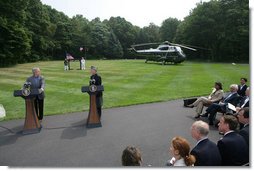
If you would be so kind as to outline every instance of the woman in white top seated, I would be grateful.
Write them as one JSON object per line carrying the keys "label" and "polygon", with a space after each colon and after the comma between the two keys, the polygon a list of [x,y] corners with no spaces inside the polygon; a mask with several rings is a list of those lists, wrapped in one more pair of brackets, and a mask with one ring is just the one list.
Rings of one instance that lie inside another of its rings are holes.
{"label": "woman in white top seated", "polygon": [[223,97],[223,92],[224,94],[222,87],[222,83],[218,82],[215,82],[214,88],[211,94],[207,97],[200,97],[192,104],[186,106],[189,107],[196,107],[196,114],[195,118],[199,118],[204,106],[208,106],[213,103],[219,102]]}
{"label": "woman in white top seated", "polygon": [[174,137],[171,142],[170,151],[170,152],[172,155],[173,156],[171,160],[168,161],[166,165],[169,166],[193,166],[196,160],[194,156],[192,155],[190,155],[190,147],[189,142],[185,139],[181,137]]}

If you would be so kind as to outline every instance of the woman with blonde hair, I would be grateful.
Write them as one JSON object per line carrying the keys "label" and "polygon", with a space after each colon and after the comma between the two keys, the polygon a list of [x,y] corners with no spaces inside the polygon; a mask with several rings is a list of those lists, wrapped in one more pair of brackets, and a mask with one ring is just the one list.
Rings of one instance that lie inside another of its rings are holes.
{"label": "woman with blonde hair", "polygon": [[171,142],[170,151],[173,156],[171,160],[167,162],[167,165],[174,166],[193,166],[195,162],[196,159],[195,158],[193,155],[190,155],[190,147],[189,142],[185,139],[181,137],[177,136],[178,137],[174,137]]}

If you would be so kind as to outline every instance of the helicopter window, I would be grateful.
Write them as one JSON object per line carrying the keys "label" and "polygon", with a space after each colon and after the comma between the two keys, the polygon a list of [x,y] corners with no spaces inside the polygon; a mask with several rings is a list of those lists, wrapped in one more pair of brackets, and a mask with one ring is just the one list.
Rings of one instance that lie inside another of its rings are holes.
{"label": "helicopter window", "polygon": [[168,50],[169,47],[160,47],[159,50]]}

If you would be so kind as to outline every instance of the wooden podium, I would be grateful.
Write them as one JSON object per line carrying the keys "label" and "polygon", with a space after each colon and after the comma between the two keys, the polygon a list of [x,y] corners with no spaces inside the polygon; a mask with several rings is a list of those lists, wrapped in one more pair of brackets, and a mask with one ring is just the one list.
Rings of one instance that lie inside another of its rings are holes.
{"label": "wooden podium", "polygon": [[39,90],[37,89],[32,89],[31,91],[30,89],[30,94],[28,96],[24,95],[24,94],[23,90],[14,90],[14,96],[17,97],[21,97],[25,99],[26,110],[26,114],[25,121],[22,133],[24,134],[28,134],[39,133],[41,129],[41,126],[39,121],[35,110],[34,103],[35,96],[39,94]]}
{"label": "wooden podium", "polygon": [[100,127],[102,126],[100,120],[97,110],[96,98],[96,94],[99,92],[104,91],[104,87],[102,86],[91,85],[89,86],[83,86],[81,89],[81,90],[83,93],[87,92],[90,96],[90,103],[89,114],[87,119],[87,123],[86,124],[87,128],[91,128]]}

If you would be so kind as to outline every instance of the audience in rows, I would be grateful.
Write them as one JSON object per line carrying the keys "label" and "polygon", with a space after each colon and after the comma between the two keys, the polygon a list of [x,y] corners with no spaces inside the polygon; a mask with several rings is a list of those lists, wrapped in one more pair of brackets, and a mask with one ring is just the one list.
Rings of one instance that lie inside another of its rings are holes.
{"label": "audience in rows", "polygon": [[[206,112],[203,116],[209,116],[209,125],[203,121],[200,120],[193,123],[191,127],[191,135],[197,142],[192,150],[191,150],[189,142],[184,138],[178,136],[173,138],[170,144],[170,152],[172,156],[172,159],[167,161],[166,165],[169,166],[249,166],[249,112],[250,88],[246,85],[247,79],[245,78],[240,78],[241,83],[240,85],[232,84],[230,87],[230,92],[224,99],[223,96],[222,84],[219,82],[215,82],[215,88],[208,98],[204,97],[200,97],[192,104],[188,105],[188,107],[197,107],[196,112],[197,114],[195,118],[199,118],[199,116],[202,112],[204,106],[207,106]],[[122,158],[122,166],[142,166],[142,159],[140,150],[134,147],[129,146],[123,151]],[[216,144],[208,139],[209,130],[209,126],[213,124],[217,112],[222,112],[223,114],[218,123],[218,130],[223,136]],[[235,111],[232,111],[228,106],[228,102],[235,106]]]}

